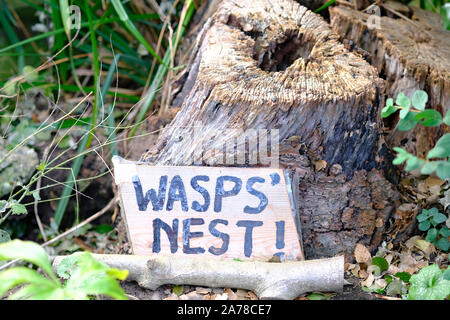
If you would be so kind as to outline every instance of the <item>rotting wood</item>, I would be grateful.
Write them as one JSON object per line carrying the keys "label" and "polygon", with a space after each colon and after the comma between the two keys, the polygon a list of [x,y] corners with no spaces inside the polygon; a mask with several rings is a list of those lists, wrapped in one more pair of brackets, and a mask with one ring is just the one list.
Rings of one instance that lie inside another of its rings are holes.
{"label": "rotting wood", "polygon": [[[100,254],[92,254],[95,259],[113,268],[130,270],[127,280],[137,282],[141,287],[153,290],[164,284],[180,285],[185,284],[198,286],[239,288],[251,290],[261,299],[294,299],[305,292],[341,292],[344,284],[344,257],[340,256],[327,259],[279,263],[261,262],[242,262],[231,260],[221,260],[193,257],[161,256],[112,255]],[[54,270],[66,256],[56,256],[53,262]]]}
{"label": "rotting wood", "polygon": [[[385,94],[389,97],[395,98],[400,91],[411,97],[415,90],[420,89],[425,90],[429,95],[429,103],[427,107],[431,107],[444,114],[450,109],[450,31],[446,31],[443,27],[440,15],[414,7],[409,7],[400,3],[388,1],[383,4],[380,10],[379,28],[368,29],[367,20],[371,15],[342,6],[330,8],[331,25],[337,33],[368,52],[370,63],[375,66],[382,77],[386,79]],[[425,157],[427,151],[431,149],[439,137],[444,133],[445,128],[426,128],[422,126],[417,126],[414,130],[403,132],[394,130],[388,140],[390,146],[400,146],[420,157]],[[394,128],[398,119],[386,122]]]}
{"label": "rotting wood", "polygon": [[[216,13],[207,21],[198,35],[190,61],[182,80],[183,86],[174,100],[183,108],[163,131],[154,147],[141,158],[145,161],[157,165],[188,165],[202,163],[206,165],[220,165],[224,157],[223,146],[242,136],[249,129],[279,130],[280,146],[280,164],[298,175],[298,205],[306,258],[314,258],[347,253],[349,259],[356,243],[360,242],[372,249],[379,245],[392,215],[399,196],[383,175],[392,176],[386,163],[390,163],[389,154],[380,135],[380,106],[382,102],[383,82],[377,75],[377,71],[356,52],[351,52],[340,42],[340,38],[322,18],[292,0],[265,1],[261,0],[232,1],[224,0],[220,5]],[[258,151],[255,146],[246,145],[246,160]],[[296,136],[298,140],[294,146],[290,141]]]}

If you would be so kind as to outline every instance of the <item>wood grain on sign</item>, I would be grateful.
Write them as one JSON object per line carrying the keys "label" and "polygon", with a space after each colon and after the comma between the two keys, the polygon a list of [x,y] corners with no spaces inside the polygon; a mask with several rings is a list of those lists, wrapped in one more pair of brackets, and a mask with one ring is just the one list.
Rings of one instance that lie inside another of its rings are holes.
{"label": "wood grain on sign", "polygon": [[123,211],[132,248],[134,254],[142,255],[163,254],[192,255],[249,260],[268,260],[276,254],[282,260],[304,260],[283,170],[271,168],[190,167],[171,167],[155,166],[123,160],[119,157],[113,157],[115,177],[119,189]]}

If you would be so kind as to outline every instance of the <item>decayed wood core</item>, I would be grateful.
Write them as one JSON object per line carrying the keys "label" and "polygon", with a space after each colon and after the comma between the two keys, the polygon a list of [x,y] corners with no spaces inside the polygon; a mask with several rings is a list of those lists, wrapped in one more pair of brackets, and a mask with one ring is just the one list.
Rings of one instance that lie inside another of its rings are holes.
{"label": "decayed wood core", "polygon": [[[201,163],[205,165],[220,165],[224,156],[223,146],[232,143],[248,129],[279,129],[281,164],[299,176],[296,193],[301,221],[306,258],[334,255],[352,251],[355,243],[360,242],[374,248],[380,243],[382,234],[394,208],[394,201],[398,196],[381,172],[386,151],[379,133],[380,94],[383,90],[383,82],[377,75],[377,71],[357,53],[351,52],[339,41],[339,37],[322,18],[292,0],[250,0],[238,1],[224,0],[199,32],[189,64],[183,77],[183,85],[174,101],[181,104],[181,110],[170,124],[164,128],[156,144],[142,159],[157,165],[188,165]],[[305,154],[285,141],[294,137],[308,150]],[[324,159],[328,166],[319,172],[314,169],[313,162]],[[255,146],[245,145],[247,156],[255,152]],[[380,227],[373,227],[376,219]]]}

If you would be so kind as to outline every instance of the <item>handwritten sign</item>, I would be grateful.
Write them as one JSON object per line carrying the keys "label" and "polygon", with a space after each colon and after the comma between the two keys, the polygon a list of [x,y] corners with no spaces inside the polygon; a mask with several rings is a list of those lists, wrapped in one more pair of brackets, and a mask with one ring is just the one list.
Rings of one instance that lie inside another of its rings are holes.
{"label": "handwritten sign", "polygon": [[115,179],[121,196],[121,202],[133,253],[140,255],[164,254],[183,255],[201,255],[210,257],[233,258],[248,260],[268,260],[276,254],[282,260],[302,260],[303,256],[283,170],[270,168],[191,167],[171,167],[157,166],[127,161],[117,156],[113,158]]}

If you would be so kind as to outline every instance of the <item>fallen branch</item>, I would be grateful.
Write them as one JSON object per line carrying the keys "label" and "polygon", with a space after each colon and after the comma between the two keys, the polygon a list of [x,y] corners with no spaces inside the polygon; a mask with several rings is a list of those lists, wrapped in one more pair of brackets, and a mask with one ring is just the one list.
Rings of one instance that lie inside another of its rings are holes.
{"label": "fallen branch", "polygon": [[[129,275],[127,280],[136,281],[141,287],[153,290],[164,284],[183,285],[181,284],[212,287],[222,287],[239,288],[251,290],[261,299],[293,299],[304,293],[316,291],[327,292],[342,292],[344,281],[344,255],[326,259],[278,263],[262,262],[243,262],[232,260],[222,260],[193,257],[162,256],[113,255],[93,254],[94,258],[114,268],[121,269],[129,269]],[[55,270],[64,256],[57,256],[52,264]]]}

